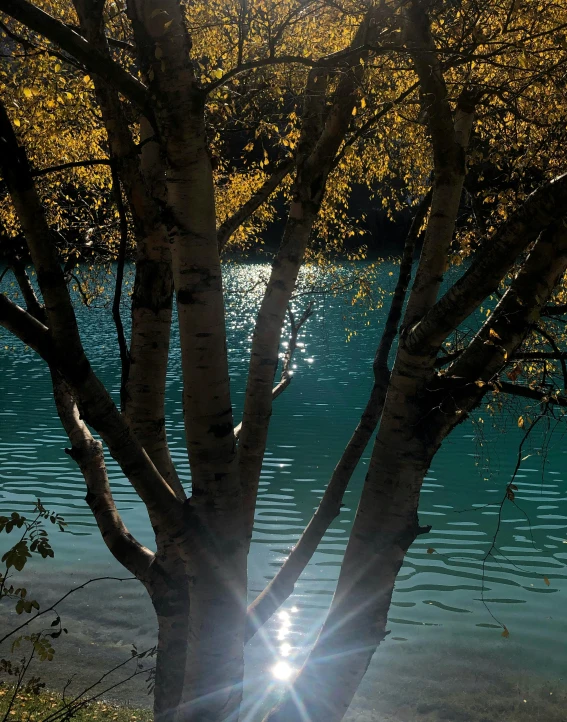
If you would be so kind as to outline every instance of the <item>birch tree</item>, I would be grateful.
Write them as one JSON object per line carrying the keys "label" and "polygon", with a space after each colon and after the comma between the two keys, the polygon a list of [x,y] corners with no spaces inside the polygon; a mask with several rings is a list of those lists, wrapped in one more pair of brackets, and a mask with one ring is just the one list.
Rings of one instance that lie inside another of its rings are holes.
{"label": "birch tree", "polygon": [[[61,256],[52,240],[57,211],[42,197],[25,143],[34,144],[33,124],[23,123],[8,72],[4,79],[0,112],[1,170],[6,189],[3,225],[24,236],[31,266],[12,264],[25,308],[0,294],[0,323],[44,359],[52,380],[55,405],[87,487],[86,499],[109,552],[143,584],[153,602],[159,631],[154,709],[158,720],[236,720],[241,706],[244,645],[288,596],[338,511],[348,482],[376,428],[368,471],[330,612],[305,664],[282,703],[267,715],[268,720],[341,720],[378,646],[387,633],[387,616],[397,574],[411,542],[428,530],[417,519],[421,485],[434,455],[450,432],[492,393],[510,392],[564,404],[564,397],[525,383],[514,370],[539,324],[566,311],[561,305],[567,257],[564,98],[567,12],[553,3],[404,2],[330,3],[323,1],[183,3],[178,0],[129,0],[124,5],[97,0],[74,0],[73,4],[0,0],[9,47],[26,47],[21,67],[44,72],[53,58],[74,68],[88,88],[79,101],[96,102],[99,141],[105,147],[120,223],[122,260],[129,222],[136,251],[130,346],[126,344],[117,313],[123,401],[119,409],[86,358]],[[260,473],[275,397],[290,383],[287,375],[274,387],[282,328],[301,267],[320,240],[349,227],[344,211],[353,181],[378,178],[393,207],[401,201],[385,182],[392,173],[418,202],[403,252],[398,281],[373,363],[374,384],[366,408],[333,473],[319,508],[287,560],[263,593],[247,607],[247,560]],[[288,193],[287,219],[254,327],[242,423],[234,423],[230,391],[220,254],[234,234],[263,227],[273,192]],[[190,489],[182,485],[167,445],[164,399],[173,302],[177,307],[182,363],[185,436],[191,472]],[[104,455],[112,456],[146,507],[156,541],[151,551],[128,532],[115,505]],[[282,151],[274,162],[267,150],[253,170],[231,155],[222,133],[242,115]],[[501,297],[492,315],[474,326],[474,312],[495,292]],[[449,263],[466,261],[465,270],[448,290],[440,291]],[[301,98],[302,111],[288,110],[282,123],[280,99]],[[454,334],[467,321],[475,327],[469,342],[455,342]],[[274,115],[259,113],[253,98],[261,96]],[[553,98],[544,120],[538,110],[542,97]],[[412,282],[412,263],[421,235],[422,247]],[[504,168],[496,180],[486,179],[490,167]],[[29,268],[36,274],[39,298],[30,281]]]}

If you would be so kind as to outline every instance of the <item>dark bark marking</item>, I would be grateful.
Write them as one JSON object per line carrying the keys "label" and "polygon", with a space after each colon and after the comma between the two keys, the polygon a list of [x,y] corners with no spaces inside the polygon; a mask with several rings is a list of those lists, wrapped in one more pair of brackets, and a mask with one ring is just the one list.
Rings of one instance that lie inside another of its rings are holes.
{"label": "dark bark marking", "polygon": [[208,433],[212,433],[216,438],[223,438],[230,434],[233,430],[233,426],[232,422],[227,422],[218,424],[213,424],[208,428]]}

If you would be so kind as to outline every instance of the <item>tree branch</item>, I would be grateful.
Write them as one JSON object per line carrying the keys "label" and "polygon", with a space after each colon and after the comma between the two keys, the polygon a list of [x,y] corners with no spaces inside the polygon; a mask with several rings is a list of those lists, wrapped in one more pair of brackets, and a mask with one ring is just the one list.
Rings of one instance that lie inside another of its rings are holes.
{"label": "tree branch", "polygon": [[[57,256],[43,208],[36,191],[25,152],[19,145],[4,107],[0,101],[0,165],[28,246],[37,275],[37,280],[46,306],[50,344],[37,344],[38,351],[64,376],[80,406],[83,418],[100,434],[124,473],[147,506],[150,517],[184,525],[182,505],[152,463],[127,423],[118,411],[106,388],[94,373],[82,346],[75,315],[63,272]],[[32,343],[38,340],[37,325],[32,335],[29,321],[5,302],[4,306],[7,322],[28,337]]]}
{"label": "tree branch", "polygon": [[292,295],[314,223],[322,202],[333,160],[342,144],[351,121],[365,67],[360,61],[369,52],[361,49],[369,35],[377,34],[382,10],[379,6],[368,10],[358,28],[346,53],[348,60],[329,98],[329,66],[325,65],[313,68],[309,73],[306,83],[300,135],[296,153],[296,177],[286,226],[258,314],[253,336],[243,413],[243,423],[238,449],[239,466],[247,528],[251,538],[258,486],[272,410],[272,388],[277,365],[279,344],[285,312]]}
{"label": "tree branch", "polygon": [[343,64],[350,65],[353,57],[365,53],[382,54],[405,50],[402,45],[396,44],[390,44],[374,45],[365,42],[353,44],[349,47],[318,59],[302,56],[287,54],[279,56],[272,55],[267,57],[257,59],[240,64],[225,73],[217,80],[209,82],[204,88],[205,92],[209,93],[218,87],[224,85],[232,78],[247,71],[273,65],[292,64],[300,65],[310,68],[326,68],[330,70]]}
{"label": "tree branch", "polygon": [[551,296],[567,265],[567,229],[560,220],[541,234],[524,264],[489,318],[475,336],[466,349],[449,367],[446,372],[447,377],[461,378],[473,382],[480,381],[480,391],[500,373],[504,365],[524,340],[526,334],[538,317],[541,310]]}
{"label": "tree branch", "polygon": [[521,352],[514,354],[513,359],[516,360],[561,360],[567,359],[567,352],[556,351],[558,352]]}
{"label": "tree branch", "polygon": [[62,22],[25,0],[0,0],[0,11],[5,13],[32,30],[43,36],[60,47],[83,64],[87,68],[107,81],[142,110],[148,105],[149,95],[146,87],[114,61],[93,48],[84,38]]}
{"label": "tree branch", "polygon": [[[288,343],[288,348],[284,356],[281,378],[277,385],[272,390],[272,400],[274,400],[282,394],[291,383],[293,376],[293,371],[290,371],[290,367],[293,356],[297,347],[297,338],[302,327],[311,316],[313,312],[313,303],[310,302],[299,319],[296,323],[291,309],[287,308],[291,323],[291,331]],[[242,427],[242,421],[234,428],[234,436],[238,440]]]}
{"label": "tree branch", "polygon": [[31,348],[49,363],[53,360],[53,353],[54,353],[48,328],[29,313],[19,306],[7,298],[4,294],[0,294],[0,324],[26,345]]}
{"label": "tree branch", "polygon": [[559,304],[555,305],[546,306],[542,311],[541,315],[544,316],[552,316],[550,317],[567,314],[567,304]]}
{"label": "tree branch", "polygon": [[89,159],[81,161],[74,161],[56,165],[40,169],[32,169],[31,172],[32,177],[40,177],[52,173],[59,172],[63,170],[82,167],[90,167],[100,165],[111,165],[110,159]]}
{"label": "tree branch", "polygon": [[395,99],[384,104],[382,108],[378,111],[353,133],[345,142],[341,150],[336,156],[332,164],[332,169],[337,167],[345,155],[346,150],[351,147],[369,130],[394,107],[402,102],[414,92],[419,86],[419,82],[416,82],[403,92]]}
{"label": "tree branch", "polygon": [[277,188],[294,167],[294,160],[290,158],[283,161],[278,165],[260,188],[256,190],[249,200],[245,203],[231,216],[224,221],[219,227],[217,231],[217,239],[219,248],[219,252],[222,252],[233,233],[259,208]]}
{"label": "tree branch", "polygon": [[65,449],[68,454],[79,466],[88,490],[86,500],[92,512],[103,539],[109,550],[120,563],[142,581],[148,577],[148,571],[154,559],[154,554],[134,539],[125,526],[118,512],[111,492],[103,454],[102,444],[94,439],[82,419],[69,388],[58,372],[52,370],[53,393],[58,415],[72,445],[72,449]]}
{"label": "tree branch", "polygon": [[427,15],[418,3],[412,3],[407,12],[406,31],[415,69],[421,86],[424,110],[427,116],[433,150],[434,168],[434,179],[431,211],[420,260],[408,302],[404,326],[409,328],[435,303],[441,282],[446,269],[448,253],[454,231],[466,170],[465,159],[474,117],[476,98],[474,93],[465,88],[461,93],[454,119],[449,101],[447,88]]}
{"label": "tree branch", "polygon": [[563,387],[564,391],[567,391],[567,365],[565,359],[567,354],[562,354],[553,336],[544,328],[538,324],[536,329],[544,339],[545,338],[553,350],[556,359],[560,361],[563,377],[564,384]]}
{"label": "tree branch", "polygon": [[548,390],[533,389],[529,387],[509,382],[499,381],[497,387],[500,392],[528,399],[545,403],[554,404],[563,407],[567,407],[567,397],[561,396],[557,396]]}
{"label": "tree branch", "polygon": [[116,164],[111,165],[112,181],[112,189],[119,215],[120,229],[120,243],[117,264],[116,280],[112,308],[112,313],[117,332],[121,364],[121,380],[120,387],[121,407],[124,412],[126,400],[126,386],[128,379],[130,364],[130,357],[120,312],[120,306],[128,237],[128,226]]}
{"label": "tree branch", "polygon": [[485,298],[497,289],[499,284],[520,253],[535,240],[540,232],[563,214],[567,203],[567,173],[535,190],[525,202],[483,247],[478,252],[468,269],[422,319],[406,336],[406,346],[411,350],[425,343],[437,346],[472,313]]}
{"label": "tree branch", "polygon": [[26,272],[24,261],[18,261],[12,264],[12,270],[26,304],[26,310],[37,320],[44,324],[46,323],[46,316],[45,309],[41,304],[36,296],[35,291]]}
{"label": "tree branch", "polygon": [[410,280],[413,260],[418,238],[430,207],[434,189],[430,188],[418,206],[406,239],[400,265],[399,275],[381,340],[376,355],[374,366],[376,370],[387,368],[389,355],[399,326]]}

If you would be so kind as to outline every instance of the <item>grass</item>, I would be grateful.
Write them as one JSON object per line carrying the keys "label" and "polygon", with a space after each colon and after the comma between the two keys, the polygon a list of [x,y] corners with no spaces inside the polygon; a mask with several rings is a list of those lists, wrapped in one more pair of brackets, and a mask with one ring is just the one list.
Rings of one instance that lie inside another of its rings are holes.
{"label": "grass", "polygon": [[[64,704],[61,696],[47,691],[37,695],[29,693],[20,693],[6,719],[11,722],[38,722],[51,718],[58,720],[70,719],[63,715]],[[102,702],[94,702],[79,710],[70,718],[75,722],[151,722],[153,716],[149,710],[124,707]],[[0,683],[0,720],[4,720],[12,695],[12,687]],[[63,714],[59,716],[54,716],[59,710]]]}

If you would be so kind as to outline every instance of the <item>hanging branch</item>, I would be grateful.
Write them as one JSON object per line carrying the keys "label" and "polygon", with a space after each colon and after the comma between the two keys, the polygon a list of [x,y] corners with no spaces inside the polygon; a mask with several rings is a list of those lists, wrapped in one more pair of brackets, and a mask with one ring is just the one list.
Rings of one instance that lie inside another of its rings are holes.
{"label": "hanging branch", "polygon": [[128,237],[128,223],[122,197],[121,187],[116,164],[112,162],[111,166],[112,182],[112,189],[119,215],[120,235],[120,243],[117,264],[116,282],[112,308],[112,313],[117,332],[121,363],[121,376],[120,393],[122,410],[124,410],[126,389],[130,365],[130,357],[120,313],[120,306]]}

